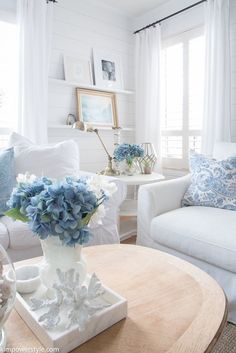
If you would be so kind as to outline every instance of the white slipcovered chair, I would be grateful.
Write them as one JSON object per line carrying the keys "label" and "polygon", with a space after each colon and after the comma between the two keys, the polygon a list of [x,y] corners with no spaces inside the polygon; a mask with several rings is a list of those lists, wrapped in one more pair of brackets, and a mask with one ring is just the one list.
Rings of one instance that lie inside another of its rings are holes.
{"label": "white slipcovered chair", "polygon": [[[81,171],[79,164],[79,154],[78,145],[72,140],[64,141],[58,144],[43,146],[37,146],[27,139],[15,133],[10,136],[9,145],[14,147],[15,155],[15,168],[16,174],[28,172],[37,175],[44,175],[53,178],[62,178],[66,176],[89,176],[93,175],[92,173]],[[26,224],[19,221],[14,221],[6,215],[0,218],[0,243],[7,252],[13,261],[17,261],[42,255],[42,251],[39,238],[32,233]],[[120,243],[117,224],[118,212],[121,204],[124,200],[126,196],[126,185],[121,181],[114,178],[106,177],[117,185],[117,190],[105,204],[106,210],[106,214],[102,221],[102,224],[92,229],[92,237],[87,245],[94,245],[114,243]]]}
{"label": "white slipcovered chair", "polygon": [[[138,207],[138,225],[137,244],[157,249],[179,257],[199,267],[211,275],[224,289],[229,302],[229,321],[236,323],[236,211],[208,207],[194,206],[181,208],[181,201],[191,181],[190,176],[188,175],[181,178],[143,186],[139,188]],[[215,146],[214,157],[218,159],[222,159],[234,154],[236,154],[236,144],[230,143],[220,143]]]}

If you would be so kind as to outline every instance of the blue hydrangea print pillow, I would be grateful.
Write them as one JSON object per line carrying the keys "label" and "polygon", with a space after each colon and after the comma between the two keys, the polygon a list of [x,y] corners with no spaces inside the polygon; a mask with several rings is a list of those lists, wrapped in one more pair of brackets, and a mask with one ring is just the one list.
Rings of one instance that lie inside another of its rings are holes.
{"label": "blue hydrangea print pillow", "polygon": [[190,157],[191,184],[187,190],[182,201],[182,206],[200,206],[220,208],[236,211],[236,155],[223,160],[217,160],[208,158],[201,154],[192,153]]}
{"label": "blue hydrangea print pillow", "polygon": [[10,197],[10,195],[13,189],[15,181],[14,162],[14,148],[10,148],[4,150],[0,152],[0,216],[4,214],[4,213],[7,209],[6,203]]}

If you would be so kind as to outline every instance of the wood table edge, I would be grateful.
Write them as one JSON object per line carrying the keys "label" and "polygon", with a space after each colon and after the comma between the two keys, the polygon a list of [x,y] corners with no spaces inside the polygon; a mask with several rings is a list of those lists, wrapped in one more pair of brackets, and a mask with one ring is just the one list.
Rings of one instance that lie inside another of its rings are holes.
{"label": "wood table edge", "polygon": [[213,349],[221,337],[223,333],[223,331],[227,324],[228,312],[228,301],[224,291],[225,301],[225,309],[223,319],[221,325],[220,325],[218,330],[207,348],[205,352],[206,353],[211,353]]}

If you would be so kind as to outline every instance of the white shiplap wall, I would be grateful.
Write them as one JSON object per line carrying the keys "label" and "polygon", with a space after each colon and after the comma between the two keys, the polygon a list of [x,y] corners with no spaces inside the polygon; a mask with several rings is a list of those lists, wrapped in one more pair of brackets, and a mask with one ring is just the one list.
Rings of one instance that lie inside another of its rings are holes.
{"label": "white shiplap wall", "polygon": [[[52,41],[52,52],[50,64],[50,77],[60,79],[64,79],[63,61],[63,54],[80,57],[91,60],[92,48],[102,48],[120,56],[123,70],[124,89],[134,90],[134,72],[133,68],[134,56],[134,45],[131,24],[131,19],[109,8],[104,6],[97,0],[61,0],[55,5],[54,14],[53,32]],[[54,142],[63,140],[69,138],[75,139],[79,144],[81,159],[81,169],[91,171],[96,171],[102,169],[106,163],[106,157],[95,135],[87,133],[82,133],[66,129],[53,128],[49,128],[49,141]],[[76,102],[75,89],[71,87],[58,85],[49,83],[49,107],[48,126],[54,126],[59,124],[64,125],[68,113],[76,114]],[[117,107],[120,126],[130,127],[134,127],[134,95],[123,95],[119,94],[117,97]],[[100,131],[111,153],[113,148],[113,133],[110,131]],[[122,132],[122,138],[127,141],[133,141],[133,132]]]}
{"label": "white shiplap wall", "polygon": [[[184,13],[174,17],[162,23],[162,34],[164,38],[171,36],[192,28],[200,26],[204,24],[204,5],[202,4]],[[232,114],[231,123],[231,132],[232,140],[236,142],[236,0],[230,0],[230,18],[231,40],[231,77],[232,93],[231,102],[232,106],[231,110]],[[135,19],[134,24],[134,30],[142,27],[149,23],[153,22],[192,4],[197,2],[194,0],[183,0],[179,1],[171,0],[149,12]]]}

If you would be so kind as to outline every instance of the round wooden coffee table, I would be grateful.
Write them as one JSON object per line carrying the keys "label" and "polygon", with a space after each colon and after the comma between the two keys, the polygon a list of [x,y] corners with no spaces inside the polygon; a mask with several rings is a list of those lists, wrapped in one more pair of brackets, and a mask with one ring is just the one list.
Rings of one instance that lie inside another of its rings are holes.
{"label": "round wooden coffee table", "polygon": [[[84,252],[87,258],[90,272],[96,271],[97,275],[106,285],[128,299],[128,317],[92,339],[73,351],[80,353],[195,353],[211,352],[225,325],[227,316],[226,298],[223,291],[213,279],[201,270],[188,263],[177,258],[159,251],[133,245],[105,245],[85,248]],[[8,337],[8,347],[42,347],[38,340],[14,310],[6,325]],[[24,262],[37,262],[38,260],[33,259]]]}

